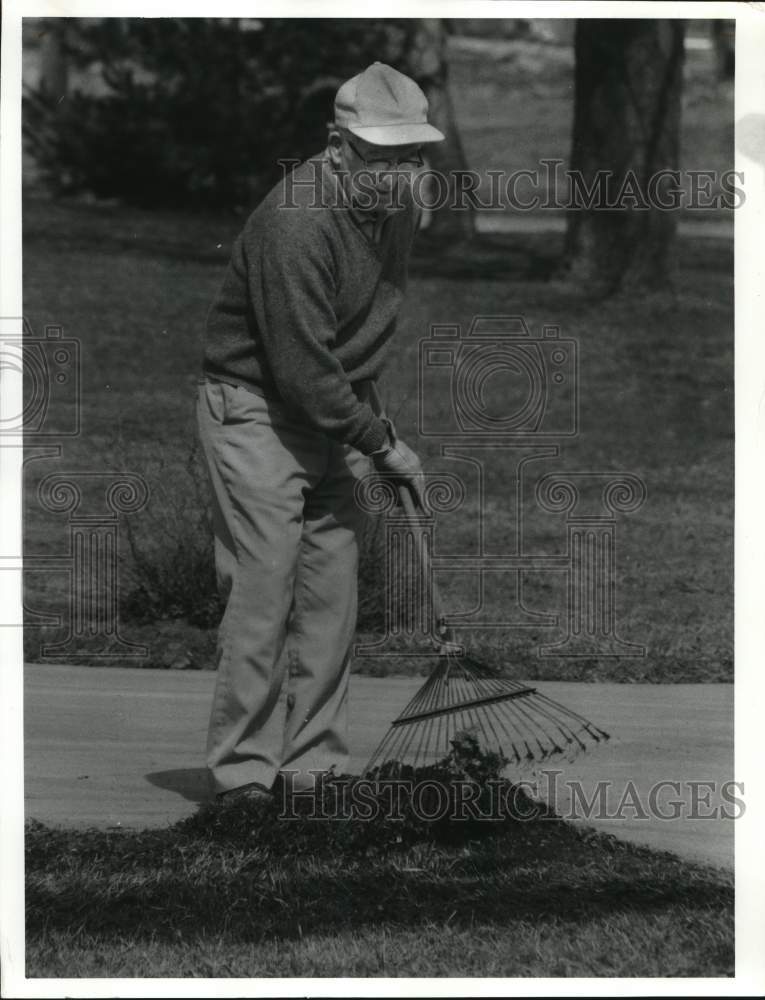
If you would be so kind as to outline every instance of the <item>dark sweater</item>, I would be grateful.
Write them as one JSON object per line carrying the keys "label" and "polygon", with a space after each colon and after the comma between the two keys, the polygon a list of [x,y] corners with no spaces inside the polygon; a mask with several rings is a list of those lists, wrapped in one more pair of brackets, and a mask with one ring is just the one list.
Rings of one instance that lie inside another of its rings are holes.
{"label": "dark sweater", "polygon": [[361,214],[345,206],[337,196],[335,178],[328,160],[319,156],[304,163],[279,183],[253,212],[235,242],[224,282],[209,312],[204,360],[205,375],[281,399],[302,413],[311,426],[368,454],[385,442],[385,425],[357,394],[360,384],[380,376],[405,289],[406,269],[417,222],[412,204],[385,219],[378,244],[366,231]]}

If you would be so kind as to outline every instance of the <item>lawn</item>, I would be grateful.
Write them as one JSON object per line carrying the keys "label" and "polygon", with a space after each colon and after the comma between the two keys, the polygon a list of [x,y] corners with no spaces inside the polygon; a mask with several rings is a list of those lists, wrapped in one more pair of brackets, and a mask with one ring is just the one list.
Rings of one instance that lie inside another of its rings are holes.
{"label": "lawn", "polygon": [[[526,552],[559,556],[566,546],[566,525],[563,517],[539,510],[533,484],[548,471],[628,472],[644,481],[648,497],[639,511],[616,519],[616,630],[622,639],[646,647],[644,658],[540,658],[539,649],[562,639],[566,600],[563,573],[527,571],[520,580],[520,603],[533,615],[557,614],[558,625],[533,624],[506,615],[514,577],[492,573],[477,623],[459,633],[468,646],[517,677],[669,682],[732,681],[733,481],[733,257],[730,242],[683,234],[677,242],[675,292],[595,302],[545,279],[560,249],[560,233],[531,234],[480,236],[470,244],[436,249],[423,245],[415,259],[407,298],[383,391],[402,436],[420,452],[428,471],[448,471],[466,483],[465,505],[437,519],[437,551],[469,555],[477,550],[477,482],[468,462],[441,457],[438,440],[418,434],[418,346],[435,322],[468,326],[474,315],[521,314],[535,338],[547,324],[578,344],[579,434],[556,442],[560,454],[532,462],[515,505],[517,454],[502,449],[487,455],[487,499],[480,513],[492,553],[513,552],[515,518],[523,514]],[[37,335],[52,323],[80,342],[82,355],[81,434],[64,443],[63,458],[27,461],[25,548],[27,555],[62,555],[66,550],[66,515],[46,513],[36,500],[36,484],[49,472],[129,471],[143,475],[151,492],[148,506],[121,526],[121,633],[150,648],[144,665],[211,667],[217,615],[207,527],[204,520],[205,483],[198,463],[188,463],[194,440],[193,405],[206,315],[242,220],[235,216],[193,217],[75,201],[52,203],[31,189],[24,205],[24,309]],[[569,49],[528,42],[485,53],[455,49],[450,66],[457,113],[470,165],[520,170],[546,156],[567,158],[573,60]],[[687,52],[682,139],[682,169],[725,169],[732,156],[732,94],[714,82],[712,52]],[[360,636],[365,642],[381,627],[380,552],[369,547],[362,571]],[[66,611],[69,583],[64,571],[27,572],[27,605],[36,612]],[[449,612],[466,611],[479,600],[475,574],[441,573],[438,579]],[[428,419],[440,427],[450,422],[447,392],[427,396]],[[61,638],[62,630],[29,627],[26,638],[28,659],[40,656],[40,642]],[[47,428],[60,429],[71,416],[71,402],[53,393]],[[415,669],[409,661],[357,659],[355,669],[368,672]],[[127,527],[146,566],[141,571],[127,546]]]}
{"label": "lawn", "polygon": [[169,829],[143,832],[62,831],[31,824],[27,831],[27,977],[441,977],[472,976],[639,977],[731,976],[734,972],[732,876],[574,827],[554,818],[458,823],[427,830],[393,819],[376,822],[278,818],[276,812],[241,806],[211,808]]}
{"label": "lawn", "polygon": [[[566,545],[563,518],[538,511],[533,498],[534,479],[549,471],[627,471],[642,478],[648,497],[640,511],[618,518],[616,596],[618,631],[623,639],[645,645],[648,655],[637,659],[568,660],[536,657],[539,645],[561,638],[560,628],[463,629],[467,644],[525,677],[671,681],[732,680],[733,405],[732,250],[726,241],[680,238],[676,293],[637,300],[588,301],[529,274],[530,262],[552,259],[559,236],[518,237],[484,237],[468,252],[416,258],[397,344],[383,388],[401,435],[420,451],[427,469],[461,474],[468,490],[464,508],[439,518],[436,539],[442,551],[471,553],[476,545],[475,481],[465,463],[440,458],[437,439],[417,435],[417,370],[420,342],[434,322],[468,324],[475,314],[520,313],[536,335],[544,324],[559,324],[563,336],[577,341],[580,361],[580,432],[574,440],[559,440],[560,457],[536,462],[523,497],[527,551],[554,554]],[[36,332],[55,322],[80,341],[82,356],[82,435],[65,441],[63,459],[27,462],[26,552],[58,555],[66,548],[66,515],[46,513],[36,501],[35,484],[48,472],[127,469],[145,476],[152,493],[148,508],[132,517],[134,532],[157,563],[168,566],[178,582],[201,593],[206,582],[189,559],[210,541],[198,527],[199,502],[185,465],[194,439],[193,404],[206,310],[218,284],[238,219],[187,218],[115,208],[30,201],[25,204],[25,311]],[[162,624],[122,618],[125,637],[150,643],[149,665],[163,664],[168,644],[184,643],[198,666],[209,666],[213,639],[210,628],[188,626],[168,604]],[[516,465],[512,453],[495,451],[485,528],[496,551],[509,550]],[[524,604],[541,612],[565,610],[565,596],[560,573],[529,573],[524,581]],[[65,605],[67,578],[62,572],[27,574],[28,606],[44,612]],[[471,606],[475,579],[439,578],[449,610]],[[502,614],[503,581],[486,595],[488,614]],[[135,585],[124,537],[123,593]],[[430,395],[436,421],[446,421],[447,398]],[[33,658],[39,648],[39,630],[27,630],[27,654]],[[389,669],[363,660],[360,669]],[[49,420],[61,419],[53,399]],[[379,588],[379,570],[366,575]]]}
{"label": "lawn", "polygon": [[[441,976],[733,976],[733,877],[547,818],[437,834],[395,827],[285,821],[244,812],[237,822],[204,809],[199,817],[166,829],[139,832],[63,831],[32,823],[27,830],[27,975],[34,977]],[[566,522],[535,505],[533,483],[548,471],[629,472],[646,483],[647,502],[616,522],[616,607],[619,636],[647,648],[642,658],[539,658],[538,649],[563,637],[561,625],[462,629],[459,635],[472,650],[517,678],[674,682],[733,681],[733,259],[731,243],[685,234],[678,238],[674,292],[598,302],[546,279],[560,249],[560,234],[482,235],[469,246],[419,249],[383,393],[402,436],[421,453],[427,469],[461,475],[467,488],[464,506],[437,519],[437,552],[473,553],[479,509],[470,464],[442,457],[437,439],[418,434],[418,347],[433,323],[468,325],[474,315],[521,315],[535,336],[548,324],[576,342],[579,355],[579,434],[555,442],[560,454],[532,462],[517,503],[514,454],[494,451],[483,512],[485,536],[497,553],[512,550],[514,518],[522,511],[526,551],[560,555],[566,544]],[[121,631],[149,648],[144,666],[212,666],[216,615],[200,467],[189,459],[194,440],[193,407],[207,311],[243,219],[150,212],[82,201],[51,202],[30,188],[24,203],[24,312],[38,337],[52,323],[79,341],[82,353],[81,434],[64,440],[60,460],[26,454],[25,555],[62,556],[67,547],[67,515],[46,513],[37,501],[36,486],[47,473],[135,472],[146,478],[150,503],[121,526]],[[568,154],[572,63],[569,51],[522,44],[491,57],[455,51],[451,69],[456,108],[470,165],[514,170]],[[732,98],[711,80],[711,53],[689,53],[682,139],[684,169],[726,169],[732,156]],[[31,611],[67,613],[69,578],[60,570],[26,573],[26,602]],[[566,611],[562,574],[528,570],[521,580],[523,607],[538,614]],[[360,639],[369,640],[381,623],[379,552],[370,544],[362,568]],[[477,601],[475,579],[441,572],[439,579],[448,611],[464,610]],[[502,617],[512,580],[498,575],[483,597],[485,619]],[[355,670],[375,673],[421,669],[410,661],[356,659]],[[64,429],[75,403],[54,392],[47,429]],[[40,641],[61,638],[61,629],[28,627],[26,657],[40,657]],[[428,397],[434,424],[450,420],[446,394]],[[149,565],[162,579],[158,601],[141,598]],[[148,561],[142,570],[127,541],[130,524],[137,553]]]}

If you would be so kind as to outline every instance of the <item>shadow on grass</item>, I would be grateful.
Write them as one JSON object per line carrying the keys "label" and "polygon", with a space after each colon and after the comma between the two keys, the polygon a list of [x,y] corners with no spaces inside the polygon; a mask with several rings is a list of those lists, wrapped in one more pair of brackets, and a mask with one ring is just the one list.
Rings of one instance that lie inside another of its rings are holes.
{"label": "shadow on grass", "polygon": [[542,232],[535,234],[474,234],[470,240],[435,240],[422,233],[416,242],[409,272],[414,276],[429,278],[436,277],[447,278],[454,281],[497,280],[509,280],[544,281],[554,276],[562,250],[562,237],[560,233]]}
{"label": "shadow on grass", "polygon": [[[72,252],[92,253],[97,245],[99,255],[150,258],[200,263],[226,267],[232,244],[246,219],[224,213],[195,215],[165,211],[152,213],[130,208],[87,204],[76,200],[27,198],[24,203],[24,239],[29,249],[39,244]],[[517,280],[544,280],[552,275],[562,248],[562,234],[543,230],[537,233],[509,233],[475,234],[469,241],[428,238],[427,231],[418,235],[409,272],[414,276],[447,278],[451,280],[505,280],[510,276]]]}
{"label": "shadow on grass", "polygon": [[91,204],[75,198],[50,199],[45,197],[26,195],[23,202],[25,245],[31,249],[37,245],[72,252],[93,253],[96,247],[99,255],[116,256],[131,256],[213,264],[222,267],[228,262],[232,243],[244,221],[233,213],[197,214],[158,210],[153,212],[124,206]]}
{"label": "shadow on grass", "polygon": [[[446,278],[452,281],[522,281],[552,287],[556,296],[556,306],[560,309],[568,303],[585,302],[596,304],[604,297],[576,281],[569,281],[561,270],[564,247],[564,235],[561,231],[546,229],[542,221],[538,232],[474,233],[473,238],[453,241],[428,239],[427,233],[420,234],[415,244],[409,274],[422,278]],[[732,274],[733,246],[731,240],[684,234],[678,237],[677,246],[683,268],[703,272]],[[636,293],[627,291],[621,297],[627,301],[643,300],[645,292]],[[657,294],[665,307],[671,297],[662,292]],[[682,292],[682,282],[678,282],[678,287]]]}
{"label": "shadow on grass", "polygon": [[476,823],[450,824],[450,829],[415,831],[386,820],[351,830],[348,822],[282,818],[249,805],[235,813],[208,809],[170,829],[132,834],[59,831],[32,824],[27,831],[27,934],[31,935],[75,928],[97,941],[121,938],[174,941],[181,935],[217,935],[224,926],[229,941],[295,940],[307,933],[324,934],[386,926],[408,929],[446,921],[454,928],[468,928],[477,923],[502,927],[519,922],[586,921],[619,914],[653,914],[671,910],[717,912],[726,920],[733,907],[733,889],[724,875],[619,841],[611,836],[580,830],[556,818]]}
{"label": "shadow on grass", "polygon": [[392,923],[400,929],[447,921],[455,928],[468,928],[476,923],[502,925],[548,918],[576,922],[629,913],[658,913],[675,906],[696,910],[732,905],[732,899],[713,886],[642,884],[618,876],[580,885],[563,875],[540,882],[528,873],[504,869],[492,871],[493,879],[449,876],[437,879],[398,876],[387,870],[354,874],[341,872],[296,874],[276,892],[245,871],[200,886],[191,880],[157,877],[149,885],[108,893],[83,884],[62,895],[52,890],[38,890],[31,901],[38,918],[31,914],[26,931],[78,928],[101,940],[128,933],[134,938],[176,941],[179,934],[215,935],[225,925],[229,941],[295,940],[306,934],[351,931]]}
{"label": "shadow on grass", "polygon": [[[166,210],[153,212],[113,205],[95,205],[72,199],[52,199],[26,196],[24,200],[24,241],[31,248],[38,244],[91,254],[96,246],[100,255],[133,256],[227,266],[233,242],[246,219],[234,213],[183,213]],[[411,277],[440,277],[455,281],[494,280],[548,281],[556,276],[564,245],[564,233],[546,227],[546,220],[540,218],[538,231],[474,233],[471,239],[430,238],[426,229],[417,236],[410,266]],[[733,273],[733,241],[701,235],[679,235],[678,254],[683,267],[699,271]],[[573,285],[569,290],[573,299],[581,299],[584,290]]]}

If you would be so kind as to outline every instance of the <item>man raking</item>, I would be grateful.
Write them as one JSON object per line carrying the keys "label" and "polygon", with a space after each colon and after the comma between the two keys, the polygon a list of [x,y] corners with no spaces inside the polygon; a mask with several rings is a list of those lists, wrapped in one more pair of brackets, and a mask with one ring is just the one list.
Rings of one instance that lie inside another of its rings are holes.
{"label": "man raking", "polygon": [[217,680],[209,727],[206,759],[217,795],[268,799],[280,775],[289,775],[292,789],[311,788],[316,772],[342,772],[347,762],[347,700],[351,645],[356,621],[358,547],[365,516],[354,501],[354,484],[373,464],[419,491],[423,477],[419,461],[369,399],[389,351],[404,293],[407,265],[418,219],[408,183],[422,164],[421,146],[444,138],[427,120],[427,100],[413,80],[377,62],[339,88],[326,151],[288,174],[252,213],[235,242],[225,279],[209,313],[203,371],[198,398],[198,424],[212,483],[216,568],[226,607],[219,631]]}

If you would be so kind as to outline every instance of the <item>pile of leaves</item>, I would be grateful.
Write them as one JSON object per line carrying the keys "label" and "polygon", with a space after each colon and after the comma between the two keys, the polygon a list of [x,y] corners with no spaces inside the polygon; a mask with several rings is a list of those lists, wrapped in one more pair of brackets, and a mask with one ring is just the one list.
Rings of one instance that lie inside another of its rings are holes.
{"label": "pile of leaves", "polygon": [[475,736],[467,731],[455,735],[448,755],[430,766],[413,768],[393,760],[366,776],[330,774],[318,781],[310,792],[278,791],[274,802],[236,799],[208,804],[179,826],[187,834],[217,840],[243,842],[251,841],[255,830],[260,844],[276,841],[284,851],[289,843],[302,851],[331,844],[344,851],[384,851],[423,842],[457,844],[512,831],[539,820],[560,823],[546,805],[531,799],[525,789],[500,776],[508,761],[502,754],[482,748]]}

